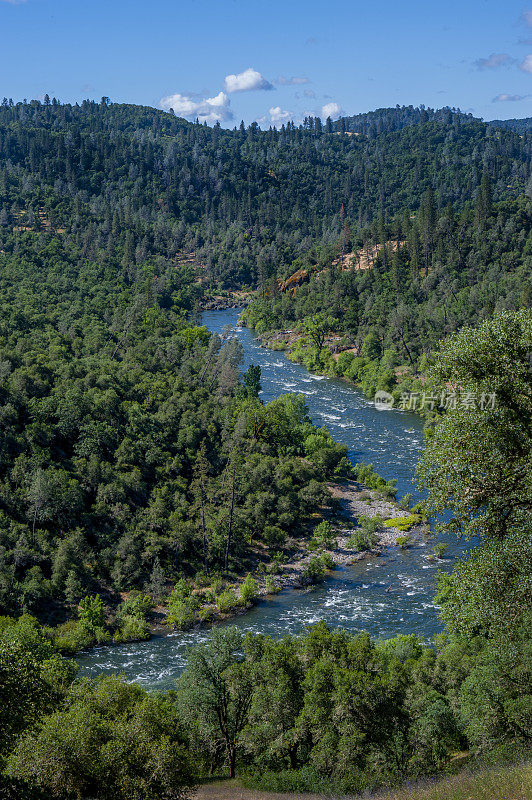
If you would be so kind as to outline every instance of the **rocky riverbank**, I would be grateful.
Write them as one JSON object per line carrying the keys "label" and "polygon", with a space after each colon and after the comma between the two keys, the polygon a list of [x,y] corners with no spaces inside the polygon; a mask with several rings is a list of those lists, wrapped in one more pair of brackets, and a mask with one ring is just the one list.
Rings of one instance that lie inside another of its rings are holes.
{"label": "rocky riverbank", "polygon": [[201,304],[202,310],[206,311],[238,309],[248,305],[252,299],[252,292],[241,290],[206,298]]}
{"label": "rocky riverbank", "polygon": [[[383,549],[400,544],[404,546],[419,539],[426,529],[419,517],[404,509],[393,499],[377,489],[372,489],[357,480],[330,481],[327,485],[333,501],[331,507],[323,510],[322,524],[326,525],[327,535],[326,540],[316,540],[315,533],[321,520],[317,518],[305,537],[287,539],[283,548],[271,557],[264,547],[257,549],[254,565],[250,564],[250,574],[238,576],[202,575],[194,579],[180,581],[178,596],[173,593],[171,602],[161,602],[146,618],[141,639],[156,634],[164,636],[176,630],[198,629],[230,620],[246,613],[259,601],[287,589],[308,591],[325,579],[333,570],[382,553]],[[133,638],[114,638],[115,643],[137,640]]]}
{"label": "rocky riverbank", "polygon": [[[398,527],[385,525],[378,527],[375,533],[376,541],[370,549],[360,549],[353,545],[351,539],[360,519],[366,517],[388,520],[402,518],[406,520],[412,516],[410,512],[401,508],[395,500],[383,497],[379,492],[370,490],[364,485],[354,480],[347,480],[340,482],[329,482],[328,487],[337,504],[337,518],[333,526],[335,547],[321,549],[336,567],[345,566],[381,552],[383,548],[394,546],[406,533]],[[314,555],[308,548],[308,540],[303,540],[291,559],[283,565],[283,571],[277,579],[281,587],[300,588],[309,585],[305,578],[309,564]],[[426,529],[425,523],[419,522],[412,525],[408,531],[410,541],[418,540]]]}
{"label": "rocky riverbank", "polygon": [[[332,511],[324,514],[330,527],[331,544],[313,547],[311,535],[305,538],[292,539],[287,542],[281,559],[267,560],[258,553],[257,566],[253,573],[254,594],[248,598],[242,586],[251,579],[243,576],[237,580],[219,581],[215,592],[196,587],[192,591],[199,604],[193,619],[188,619],[182,627],[196,628],[225,621],[245,613],[258,601],[286,589],[308,590],[325,578],[329,571],[381,553],[383,549],[417,541],[426,530],[426,525],[410,512],[404,509],[393,499],[354,480],[344,480],[340,482],[329,482],[327,486],[335,503]],[[360,529],[360,522],[369,518],[375,520],[376,528],[370,546],[365,547],[353,541],[353,534]],[[157,611],[158,621],[154,626],[154,631],[163,632],[173,629],[163,622],[170,609],[161,606]],[[223,595],[227,604],[230,597],[234,598],[233,606],[220,602]]]}

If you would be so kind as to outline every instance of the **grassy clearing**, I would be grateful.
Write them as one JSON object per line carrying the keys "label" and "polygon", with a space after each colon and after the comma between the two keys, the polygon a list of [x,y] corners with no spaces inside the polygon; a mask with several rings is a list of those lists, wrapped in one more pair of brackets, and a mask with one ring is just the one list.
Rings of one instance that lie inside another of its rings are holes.
{"label": "grassy clearing", "polygon": [[378,800],[530,800],[532,796],[532,763],[510,767],[489,769],[475,774],[461,773],[425,787],[405,788],[382,795]]}
{"label": "grassy clearing", "polygon": [[[513,766],[489,769],[473,774],[465,772],[429,784],[412,786],[373,795],[365,795],[364,800],[532,800],[532,762]],[[194,800],[349,800],[343,797],[301,793],[272,793],[242,788],[236,781],[223,781],[202,786],[194,796]]]}

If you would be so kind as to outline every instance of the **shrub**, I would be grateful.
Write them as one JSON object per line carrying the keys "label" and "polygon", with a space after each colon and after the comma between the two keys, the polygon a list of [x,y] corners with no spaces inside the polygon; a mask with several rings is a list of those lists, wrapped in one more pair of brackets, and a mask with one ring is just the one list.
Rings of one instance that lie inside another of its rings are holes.
{"label": "shrub", "polygon": [[362,529],[358,529],[348,538],[348,547],[361,551],[370,550],[377,544],[378,540],[376,533],[367,532]]}
{"label": "shrub", "polygon": [[391,518],[384,521],[384,525],[388,527],[393,527],[405,532],[411,529],[415,525],[421,523],[421,516],[417,514],[413,514],[406,517],[401,517]]}
{"label": "shrub", "polygon": [[90,628],[82,622],[71,620],[54,629],[54,642],[57,649],[62,653],[72,655],[80,650],[90,647],[96,643],[101,644],[108,643],[111,639],[110,633],[103,627]]}
{"label": "shrub", "polygon": [[265,584],[267,594],[276,594],[280,592],[281,588],[271,577],[267,577]]}
{"label": "shrub", "polygon": [[386,495],[391,497],[395,496],[396,490],[396,480],[387,481],[378,475],[371,464],[357,464],[353,469],[353,473],[356,480],[370,488],[378,491]]}
{"label": "shrub", "polygon": [[443,542],[438,542],[435,546],[433,551],[435,556],[439,559],[443,559],[448,549],[449,545]]}
{"label": "shrub", "polygon": [[229,613],[240,606],[240,600],[232,589],[226,589],[218,596],[217,603],[217,607],[221,613]]}
{"label": "shrub", "polygon": [[412,499],[412,494],[410,493],[406,493],[401,499],[399,503],[400,507],[405,510],[409,510]]}
{"label": "shrub", "polygon": [[401,549],[404,549],[408,544],[411,540],[411,537],[409,535],[405,535],[397,538],[396,543]]}
{"label": "shrub", "polygon": [[384,521],[381,515],[377,514],[372,516],[360,515],[357,521],[359,526],[362,530],[364,532],[371,535],[376,533],[383,525]]}
{"label": "shrub", "polygon": [[55,636],[54,643],[59,652],[71,655],[75,653],[79,650],[90,646],[94,641],[94,637],[86,630],[81,627],[78,622],[71,620],[55,628]]}
{"label": "shrub", "polygon": [[101,595],[85,596],[80,602],[78,608],[78,612],[79,622],[88,630],[92,630],[105,627],[105,614]]}
{"label": "shrub", "polygon": [[170,597],[176,599],[184,600],[192,595],[192,588],[185,578],[181,578],[175,585]]}
{"label": "shrub", "polygon": [[425,505],[423,502],[419,502],[412,507],[411,512],[414,514],[418,514],[424,520],[428,519],[427,518],[426,512]]}
{"label": "shrub", "polygon": [[214,609],[207,607],[203,607],[198,610],[198,618],[200,622],[205,623],[211,622],[214,618]]}
{"label": "shrub", "polygon": [[327,570],[331,570],[335,569],[336,565],[330,553],[322,553],[321,558],[321,560],[324,566]]}
{"label": "shrub", "polygon": [[207,573],[203,570],[197,572],[194,578],[194,583],[195,581],[196,586],[200,588],[207,587],[211,584],[211,579]]}
{"label": "shrub", "polygon": [[134,617],[140,620],[145,620],[153,608],[153,601],[149,595],[138,592],[139,593],[133,593],[124,601],[120,605],[117,612],[117,618]]}
{"label": "shrub", "polygon": [[286,539],[286,535],[284,531],[277,526],[273,525],[268,525],[264,527],[262,538],[265,543],[271,546],[282,546]]}
{"label": "shrub", "polygon": [[198,597],[192,594],[191,588],[184,579],[181,579],[174,588],[168,600],[168,608],[167,623],[178,629],[186,629],[191,627],[197,620],[196,611],[200,604]]}
{"label": "shrub", "polygon": [[[284,769],[279,771],[267,770],[254,771],[244,778],[244,785],[250,788],[258,790],[279,793],[293,793],[316,792],[321,792],[329,794],[334,790],[342,789],[332,777],[325,775],[313,765],[305,765],[296,769]],[[364,787],[362,780],[356,789],[362,791]]]}
{"label": "shrub", "polygon": [[151,633],[149,625],[146,620],[140,618],[135,616],[128,616],[124,617],[120,628],[113,637],[114,642],[140,641],[147,640],[151,637]]}
{"label": "shrub", "polygon": [[203,596],[204,602],[210,604],[214,604],[216,600],[216,595],[215,591],[211,588],[208,588],[203,591]]}
{"label": "shrub", "polygon": [[268,574],[279,574],[282,570],[282,565],[286,557],[279,551],[277,551],[272,554],[271,559],[272,559],[271,563],[267,565],[266,569]]}
{"label": "shrub", "polygon": [[240,588],[240,596],[243,603],[247,604],[255,602],[258,596],[258,584],[256,580],[249,574],[248,574],[246,578],[242,584]]}
{"label": "shrub", "polygon": [[379,490],[385,496],[391,498],[395,498],[397,490],[397,483],[396,478],[385,482],[384,486]]}
{"label": "shrub", "polygon": [[329,550],[336,549],[337,543],[330,524],[326,520],[322,520],[314,529],[309,545],[310,549],[317,549],[321,547]]}
{"label": "shrub", "polygon": [[191,597],[184,600],[175,597],[169,604],[169,611],[167,617],[167,623],[178,629],[185,630],[193,626],[197,620],[197,613],[196,615],[197,603]]}
{"label": "shrub", "polygon": [[332,557],[328,554],[320,554],[312,557],[305,567],[302,573],[303,582],[314,584],[319,583],[325,579],[327,570],[333,569],[335,565]]}

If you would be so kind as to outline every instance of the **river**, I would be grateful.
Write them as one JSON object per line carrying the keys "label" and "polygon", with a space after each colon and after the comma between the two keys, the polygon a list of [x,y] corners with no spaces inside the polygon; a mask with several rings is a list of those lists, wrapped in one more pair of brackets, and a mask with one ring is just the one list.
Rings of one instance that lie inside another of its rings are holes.
{"label": "river", "polygon": [[[441,628],[434,601],[436,570],[447,570],[466,545],[451,537],[446,560],[437,562],[427,558],[432,551],[434,540],[419,543],[404,550],[390,549],[381,555],[335,571],[322,586],[310,592],[285,590],[272,599],[260,602],[255,608],[230,622],[243,630],[278,636],[300,632],[305,625],[323,620],[332,626],[354,631],[366,630],[374,637],[384,638],[403,633],[415,633],[426,642]],[[325,425],[336,440],[347,445],[352,462],[372,463],[378,473],[387,479],[397,478],[398,498],[410,491],[416,501],[420,496],[412,482],[416,463],[423,443],[423,421],[415,415],[398,411],[377,411],[373,403],[346,382],[309,374],[304,367],[289,361],[284,354],[264,349],[248,329],[236,328],[235,333],[243,347],[246,367],[251,363],[261,365],[262,400],[266,402],[282,393],[293,392],[304,395],[313,423]],[[91,676],[118,672],[150,689],[171,689],[185,664],[187,647],[208,638],[209,630],[187,632],[155,637],[146,642],[98,647],[77,657],[83,673]],[[238,310],[204,312],[202,321],[212,332],[221,333],[227,325],[236,326]]]}

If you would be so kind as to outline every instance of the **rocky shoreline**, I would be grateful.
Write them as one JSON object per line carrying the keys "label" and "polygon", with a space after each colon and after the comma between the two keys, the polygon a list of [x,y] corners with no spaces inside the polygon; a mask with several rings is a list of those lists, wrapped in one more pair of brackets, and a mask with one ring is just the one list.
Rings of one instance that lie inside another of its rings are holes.
{"label": "rocky shoreline", "polygon": [[204,311],[220,311],[232,309],[238,309],[250,304],[252,300],[251,292],[240,291],[238,292],[233,292],[228,295],[218,295],[201,303],[201,309]]}
{"label": "rocky shoreline", "polygon": [[[349,524],[353,526],[361,516],[372,517],[382,516],[383,520],[411,516],[411,512],[402,509],[395,500],[383,498],[379,492],[370,490],[353,479],[327,484],[332,496],[337,502],[340,516]],[[376,534],[377,540],[375,546],[367,550],[357,550],[350,546],[349,540],[353,533],[353,527],[335,527],[334,532],[337,548],[323,550],[331,559],[336,567],[347,566],[381,552],[383,548],[397,545],[398,540],[405,532],[395,527],[388,527],[377,530]],[[302,578],[305,570],[313,555],[304,547],[305,541],[300,551],[284,565],[285,572],[279,578],[282,588],[301,588],[306,585]],[[425,529],[425,524],[419,523],[410,528],[409,535],[413,541],[419,538]]]}
{"label": "rocky shoreline", "polygon": [[[331,521],[336,547],[319,549],[320,555],[325,555],[335,568],[348,566],[364,559],[381,554],[383,549],[396,546],[399,538],[405,535],[399,528],[384,526],[376,531],[376,544],[369,549],[362,550],[351,547],[350,540],[360,517],[381,517],[385,520],[411,517],[411,513],[403,508],[393,499],[384,497],[379,491],[370,489],[363,484],[351,479],[326,484],[336,504],[336,512]],[[306,576],[308,566],[317,553],[309,549],[309,538],[291,541],[291,555],[279,568],[277,574],[270,573],[266,576],[256,578],[258,586],[255,601],[224,614],[213,607],[211,616],[207,621],[195,623],[191,629],[198,629],[228,621],[249,611],[258,600],[263,600],[284,589],[311,590],[313,585]],[[427,527],[423,522],[409,528],[408,537],[412,543],[420,539]],[[159,622],[152,630],[160,635],[173,632],[174,628]],[[232,584],[230,588],[237,591],[244,580],[244,575],[241,580]]]}
{"label": "rocky shoreline", "polygon": [[[364,559],[380,555],[384,549],[405,544],[401,537],[409,544],[416,544],[428,530],[425,522],[408,523],[408,533],[405,538],[405,528],[385,525],[386,521],[412,517],[412,512],[402,508],[396,500],[353,479],[343,479],[338,481],[330,481],[326,484],[334,501],[332,510],[324,511],[323,518],[329,523],[331,531],[331,546],[311,547],[311,531],[306,537],[288,540],[284,559],[280,561],[257,559],[253,580],[256,590],[252,599],[244,601],[239,593],[247,577],[243,574],[236,580],[221,580],[218,594],[207,602],[200,585],[191,584],[191,592],[197,599],[195,619],[183,626],[169,625],[166,620],[169,610],[165,604],[158,605],[147,620],[150,636],[167,636],[179,630],[200,630],[229,621],[246,613],[257,603],[284,590],[310,591],[336,568],[346,567]],[[359,519],[377,517],[381,523],[377,528],[371,546],[365,549],[355,546],[351,538],[356,531],[360,531]],[[233,606],[222,611],[217,604],[219,594],[230,591],[236,600]],[[312,576],[312,563],[321,562],[321,570],[317,579]],[[118,645],[140,640],[126,639],[105,642]],[[85,650],[99,645],[95,644]]]}

